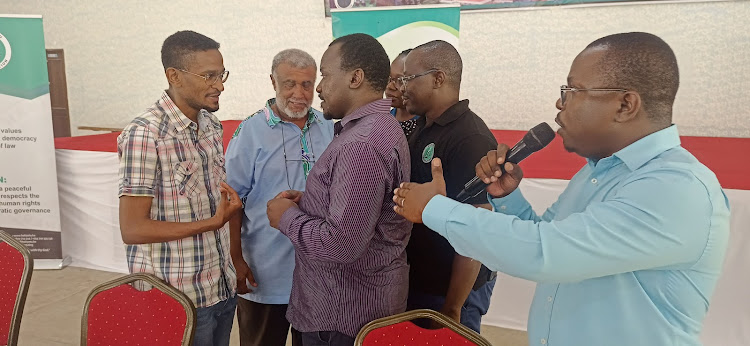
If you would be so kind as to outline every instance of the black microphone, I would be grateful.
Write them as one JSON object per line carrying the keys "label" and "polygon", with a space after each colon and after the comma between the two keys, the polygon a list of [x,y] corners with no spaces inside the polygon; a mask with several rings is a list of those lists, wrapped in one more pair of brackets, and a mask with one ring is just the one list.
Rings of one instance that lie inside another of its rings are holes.
{"label": "black microphone", "polygon": [[[537,125],[527,132],[522,139],[511,148],[506,154],[506,162],[510,162],[516,164],[523,160],[533,153],[547,146],[555,138],[555,133],[547,123],[544,122]],[[485,190],[487,185],[480,178],[476,176],[466,183],[463,190],[456,196],[456,200],[462,203],[476,196]],[[503,164],[500,169],[504,171]]]}

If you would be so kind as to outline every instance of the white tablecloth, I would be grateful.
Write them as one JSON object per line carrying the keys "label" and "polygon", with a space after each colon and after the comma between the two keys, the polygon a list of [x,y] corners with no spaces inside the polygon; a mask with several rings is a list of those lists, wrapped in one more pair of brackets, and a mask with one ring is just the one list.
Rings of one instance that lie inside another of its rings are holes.
{"label": "white tablecloth", "polygon": [[[117,189],[118,181],[117,171],[118,165],[116,153],[57,149],[56,154],[64,254],[71,257],[73,266],[119,272],[127,272],[124,247],[119,232]],[[702,339],[706,346],[750,345],[750,301],[748,291],[750,280],[746,267],[750,262],[750,221],[750,190],[725,190],[730,200],[731,208],[731,238],[724,265],[724,271],[718,283],[705,323]],[[483,318],[483,323],[502,327],[525,330],[529,307],[534,290],[534,283],[500,274],[494,292],[489,313]],[[567,184],[567,180],[541,179],[524,179],[520,188],[538,213],[551,205]]]}

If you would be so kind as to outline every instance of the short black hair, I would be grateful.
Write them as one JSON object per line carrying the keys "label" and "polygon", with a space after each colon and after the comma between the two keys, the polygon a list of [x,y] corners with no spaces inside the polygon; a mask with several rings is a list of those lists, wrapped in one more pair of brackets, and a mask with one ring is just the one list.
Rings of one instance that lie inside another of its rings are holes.
{"label": "short black hair", "polygon": [[442,40],[434,40],[418,46],[413,50],[422,52],[421,63],[424,67],[438,69],[442,71],[446,74],[448,84],[453,86],[458,89],[460,86],[462,75],[462,60],[458,52],[452,44]]}
{"label": "short black hair", "polygon": [[604,53],[598,64],[600,71],[608,84],[602,87],[615,87],[636,91],[640,94],[644,108],[651,119],[660,122],[671,122],[672,116],[672,108],[679,85],[679,72],[675,54],[668,44],[656,35],[643,32],[631,32],[610,35],[596,40],[585,48],[604,48]]}
{"label": "short black hair", "polygon": [[356,33],[337,38],[328,46],[330,47],[340,43],[341,69],[348,72],[357,69],[362,69],[366,80],[373,90],[381,93],[385,91],[390,73],[390,60],[384,48],[376,39],[369,35],[361,33]]}
{"label": "short black hair", "polygon": [[170,67],[181,69],[187,69],[189,63],[193,53],[211,50],[218,50],[220,46],[218,42],[206,36],[192,31],[187,30],[183,31],[179,31],[166,38],[162,46],[161,53],[162,64],[165,70]]}

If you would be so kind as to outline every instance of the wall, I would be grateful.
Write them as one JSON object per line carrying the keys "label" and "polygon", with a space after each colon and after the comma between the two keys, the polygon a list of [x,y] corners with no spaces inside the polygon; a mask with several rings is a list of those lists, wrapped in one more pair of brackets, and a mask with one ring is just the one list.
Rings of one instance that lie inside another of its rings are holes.
{"label": "wall", "polygon": [[[682,83],[675,107],[675,121],[685,135],[750,137],[750,121],[745,120],[748,113],[743,101],[747,101],[750,88],[750,33],[745,27],[745,19],[750,17],[750,1],[730,1],[590,7],[558,7],[525,11],[462,12],[460,46],[465,68],[462,96],[471,100],[471,106],[494,129],[527,129],[541,121],[552,122],[557,111],[554,104],[574,56],[591,41],[607,34],[628,31],[647,31],[663,37],[675,50],[681,70]],[[161,44],[168,35],[181,29],[193,29],[221,42],[226,67],[231,73],[217,115],[222,119],[241,119],[255,112],[273,93],[269,78],[271,58],[279,50],[291,47],[302,48],[319,59],[331,39],[331,21],[323,16],[323,0],[219,1],[96,1],[4,0],[0,5],[0,13],[44,15],[46,47],[65,49],[71,121],[74,135],[84,135],[92,132],[76,130],[77,126],[123,126],[135,115],[156,100],[166,86],[159,54]]]}

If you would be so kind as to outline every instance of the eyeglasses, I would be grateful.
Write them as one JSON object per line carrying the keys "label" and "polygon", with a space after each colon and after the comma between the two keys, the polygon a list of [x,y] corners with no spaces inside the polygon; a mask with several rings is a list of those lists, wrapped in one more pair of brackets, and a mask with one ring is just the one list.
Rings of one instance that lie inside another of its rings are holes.
{"label": "eyeglasses", "polygon": [[566,85],[562,85],[560,88],[561,94],[560,98],[561,100],[561,104],[565,104],[567,95],[568,92],[589,91],[594,91],[617,92],[627,92],[627,89],[615,88],[576,88],[570,87]]}
{"label": "eyeglasses", "polygon": [[399,88],[404,88],[406,87],[408,82],[418,77],[420,77],[440,70],[433,68],[420,73],[407,76],[400,77],[395,79],[395,85]]}
{"label": "eyeglasses", "polygon": [[[288,169],[289,162],[301,163],[305,181],[311,169],[316,160],[315,159],[314,149],[312,146],[312,141],[308,141],[308,136],[302,135],[300,137],[300,155],[301,159],[289,159],[286,150],[286,144],[283,124],[278,124],[281,126],[282,138],[282,147],[285,164],[284,166],[285,170],[287,183],[290,190],[293,189],[289,175],[289,167]],[[309,142],[310,152],[307,152],[306,147]],[[297,168],[297,165],[293,166]]]}
{"label": "eyeglasses", "polygon": [[229,75],[229,71],[225,70],[220,74],[216,74],[210,73],[203,75],[198,74],[188,71],[182,69],[176,68],[177,70],[196,76],[203,78],[207,86],[212,86],[220,80],[224,84],[227,80]]}
{"label": "eyeglasses", "polygon": [[[282,87],[285,91],[289,91],[293,90],[296,86],[297,85],[296,81],[288,80],[281,83]],[[305,91],[312,91],[315,84],[311,81],[305,81],[301,83],[299,83]]]}

